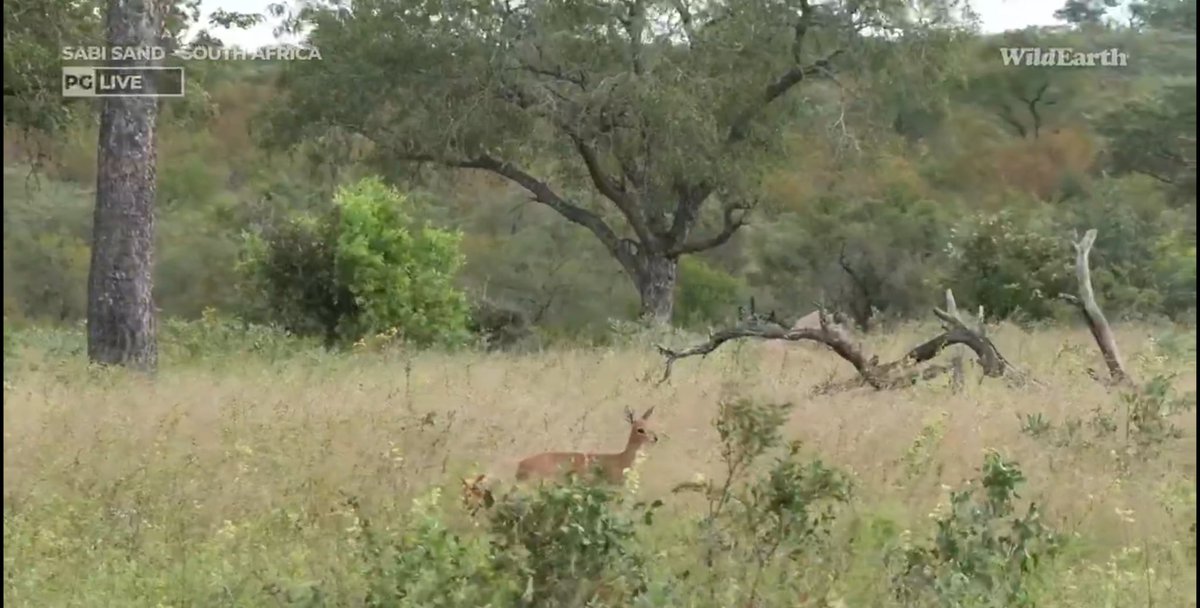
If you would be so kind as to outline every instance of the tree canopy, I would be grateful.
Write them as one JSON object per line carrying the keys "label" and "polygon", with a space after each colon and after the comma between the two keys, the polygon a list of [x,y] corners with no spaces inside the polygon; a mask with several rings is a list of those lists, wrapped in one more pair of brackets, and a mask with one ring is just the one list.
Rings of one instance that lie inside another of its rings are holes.
{"label": "tree canopy", "polygon": [[949,4],[916,3],[935,10],[919,13],[907,2],[811,3],[807,0],[690,3],[648,0],[499,3],[473,1],[419,2],[367,0],[351,6],[319,6],[298,17],[312,28],[307,42],[322,50],[323,61],[290,63],[280,81],[287,101],[276,106],[268,141],[284,146],[303,141],[367,142],[370,159],[386,168],[408,161],[487,171],[506,178],[569,221],[588,229],[631,277],[640,292],[643,316],[669,319],[678,257],[723,245],[742,227],[757,195],[761,174],[780,155],[781,136],[790,122],[815,115],[813,97],[840,95],[835,72],[853,65],[878,64],[909,41],[951,38],[957,15]]}

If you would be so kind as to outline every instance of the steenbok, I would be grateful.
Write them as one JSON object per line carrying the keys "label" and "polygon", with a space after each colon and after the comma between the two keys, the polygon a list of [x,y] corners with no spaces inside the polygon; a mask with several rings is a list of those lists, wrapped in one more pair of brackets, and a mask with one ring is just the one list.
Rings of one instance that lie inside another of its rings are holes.
{"label": "steenbok", "polygon": [[652,405],[640,418],[635,418],[633,412],[626,407],[625,416],[631,427],[626,446],[622,452],[613,454],[603,454],[555,452],[541,453],[524,459],[518,464],[516,480],[545,479],[557,479],[571,473],[582,476],[592,472],[601,481],[613,484],[623,483],[625,471],[633,465],[639,451],[645,444],[658,442],[658,435],[647,427],[647,420],[655,409]]}

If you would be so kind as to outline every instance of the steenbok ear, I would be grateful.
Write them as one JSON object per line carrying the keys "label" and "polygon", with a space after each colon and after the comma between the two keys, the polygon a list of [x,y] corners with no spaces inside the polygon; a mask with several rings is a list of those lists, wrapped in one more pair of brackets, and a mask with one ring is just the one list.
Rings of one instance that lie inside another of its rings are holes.
{"label": "steenbok ear", "polygon": [[626,420],[631,424],[635,421],[633,412],[630,408],[626,407],[624,410],[624,415]]}
{"label": "steenbok ear", "polygon": [[655,408],[655,406],[651,406],[650,408],[645,411],[641,418],[644,420],[649,418],[653,412]]}

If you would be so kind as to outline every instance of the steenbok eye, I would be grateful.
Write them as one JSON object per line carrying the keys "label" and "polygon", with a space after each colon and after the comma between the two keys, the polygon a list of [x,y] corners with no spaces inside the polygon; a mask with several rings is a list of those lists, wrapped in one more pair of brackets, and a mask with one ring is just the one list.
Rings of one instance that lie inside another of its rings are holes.
{"label": "steenbok eye", "polygon": [[639,433],[644,434],[646,433],[645,429],[638,428],[637,431]]}

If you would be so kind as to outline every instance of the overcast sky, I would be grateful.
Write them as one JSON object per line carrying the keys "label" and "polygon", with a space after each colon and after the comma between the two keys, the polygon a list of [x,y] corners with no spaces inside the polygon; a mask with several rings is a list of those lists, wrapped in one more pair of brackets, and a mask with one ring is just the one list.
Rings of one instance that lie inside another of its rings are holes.
{"label": "overcast sky", "polygon": [[[1022,28],[1032,25],[1042,26],[1058,24],[1052,14],[1064,3],[1060,0],[973,0],[972,6],[980,14],[983,30],[990,33]],[[228,30],[214,29],[209,32],[226,43],[252,49],[275,42],[272,32],[272,25],[261,24],[253,28],[245,30],[232,29]],[[234,12],[253,13],[265,13],[267,5],[273,0],[204,0],[202,4],[203,12],[202,24],[207,24],[209,14],[218,9]]]}

